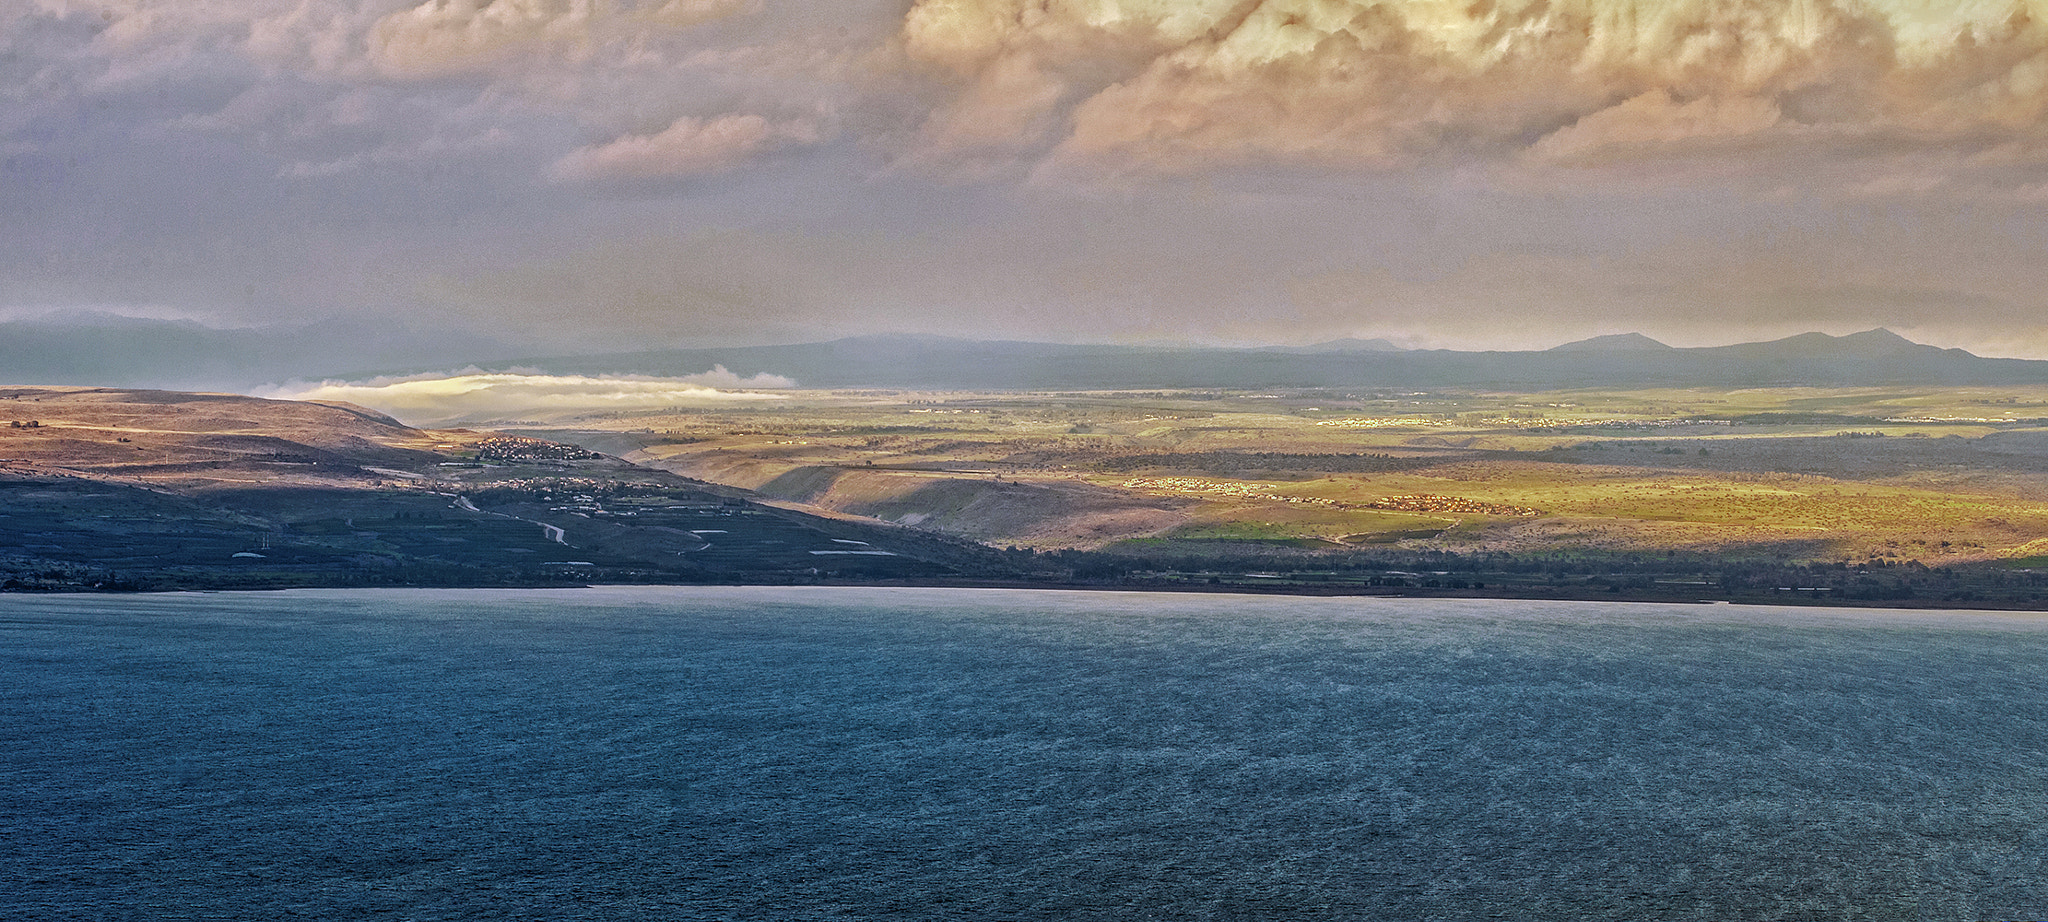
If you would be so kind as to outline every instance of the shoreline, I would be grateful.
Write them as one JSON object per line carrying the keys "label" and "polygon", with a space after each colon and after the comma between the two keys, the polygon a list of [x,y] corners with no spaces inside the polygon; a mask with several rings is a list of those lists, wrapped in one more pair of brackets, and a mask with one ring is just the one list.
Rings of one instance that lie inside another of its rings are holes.
{"label": "shoreline", "polygon": [[406,584],[194,585],[151,587],[65,587],[0,589],[0,598],[10,595],[151,595],[186,592],[207,593],[276,592],[290,590],[361,590],[402,589],[551,591],[618,587],[681,588],[799,588],[844,589],[876,588],[1068,591],[1321,598],[1367,598],[1437,600],[1515,600],[1561,602],[1614,602],[1647,604],[1772,606],[1823,609],[1860,609],[2048,612],[2048,603],[2018,600],[1917,598],[1871,599],[1819,595],[1737,594],[1703,598],[1699,593],[1670,594],[1623,590],[1611,592],[1599,590],[1514,591],[1510,588],[1461,589],[1413,587],[1262,585],[1254,583],[1195,584],[981,579],[904,579],[894,580],[720,581],[690,582],[572,582],[537,584]]}

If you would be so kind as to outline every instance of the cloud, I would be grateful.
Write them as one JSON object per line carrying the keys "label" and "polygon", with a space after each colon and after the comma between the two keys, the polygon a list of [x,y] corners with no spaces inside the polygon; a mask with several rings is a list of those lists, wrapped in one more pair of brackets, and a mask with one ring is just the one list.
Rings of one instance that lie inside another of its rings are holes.
{"label": "cloud", "polygon": [[775,149],[839,137],[910,170],[1006,179],[1030,176],[1058,189],[1113,178],[1208,175],[1277,166],[1325,172],[1492,169],[1511,181],[1691,158],[1755,176],[1814,159],[1852,165],[1824,178],[1843,189],[2016,188],[2048,183],[2048,0],[1207,0],[916,0],[905,9],[877,1],[798,10],[746,0],[254,0],[227,5],[204,0],[51,0],[0,11],[0,70],[18,104],[0,112],[0,133],[76,93],[88,96],[100,121],[109,95],[238,131],[251,145],[276,149],[281,177],[311,178],[408,160],[448,169],[438,152],[493,132],[527,147],[518,166],[574,181],[717,173]]}
{"label": "cloud", "polygon": [[603,49],[645,40],[653,33],[687,28],[754,9],[753,0],[428,0],[418,5],[383,17],[368,32],[369,56],[382,74],[403,78],[427,78],[484,72],[527,64],[539,56],[587,57]]}
{"label": "cloud", "polygon": [[[1022,338],[1297,337],[1296,331],[1494,330],[1503,316],[1603,327],[1689,314],[1717,322],[1894,325],[1916,311],[1946,324],[2037,329],[2048,180],[2048,0],[845,0],[818,4],[709,0],[0,0],[0,282],[9,306],[148,303],[241,323],[334,315],[432,317],[519,339],[520,351],[436,355],[418,368],[501,356],[838,336],[890,328]],[[1961,294],[1917,306],[1884,294],[1918,286]],[[1644,254],[1681,245],[1702,254],[1692,262]],[[1793,232],[1824,238],[1787,252]]]}
{"label": "cloud", "polygon": [[812,119],[795,119],[776,122],[754,114],[732,114],[709,119],[682,117],[660,132],[650,135],[629,135],[606,143],[576,149],[555,163],[551,174],[558,180],[570,182],[700,175],[728,170],[762,154],[785,146],[815,144],[823,138],[820,126]]}
{"label": "cloud", "polygon": [[272,389],[261,395],[283,399],[340,401],[375,408],[418,426],[586,413],[662,409],[667,407],[716,405],[783,399],[778,395],[734,389],[782,389],[796,386],[790,379],[765,373],[743,378],[719,366],[703,374],[677,377],[553,375],[522,371],[490,372],[473,369],[447,374],[377,378],[360,382],[330,381],[311,386],[295,385]]}
{"label": "cloud", "polygon": [[[1102,180],[1211,175],[1276,166],[1351,173],[1480,168],[1512,182],[1690,158],[1756,176],[1817,157],[1844,168],[1824,180],[1845,189],[1929,189],[1928,176],[1960,188],[2015,188],[2048,182],[2048,0],[1305,0],[916,0],[893,18],[890,3],[858,3],[822,12],[765,6],[760,0],[253,0],[238,5],[191,0],[81,0],[15,13],[20,78],[71,77],[73,89],[159,100],[168,85],[260,145],[279,148],[283,177],[319,177],[496,132],[530,147],[522,165],[568,181],[715,174],[776,149],[841,137],[908,170],[1074,187]],[[240,112],[225,112],[238,80],[276,83]],[[26,105],[49,106],[52,92],[16,91]],[[84,42],[76,48],[26,48],[27,42]]]}
{"label": "cloud", "polygon": [[907,158],[929,169],[1030,159],[1059,140],[1071,108],[1159,55],[1195,38],[1239,0],[1190,0],[1120,4],[1085,1],[1042,4],[1013,0],[925,0],[914,5],[906,15],[897,42],[909,62],[939,73],[957,92],[932,106]]}
{"label": "cloud", "polygon": [[311,0],[303,0],[287,10],[269,15],[251,15],[247,21],[246,53],[252,59],[275,71],[299,70],[337,77],[363,77],[366,71],[361,34],[367,26],[364,9],[354,6],[339,8],[325,7]]}
{"label": "cloud", "polygon": [[1677,148],[1689,141],[1725,143],[1764,133],[1783,124],[1785,116],[1774,101],[1752,97],[1704,97],[1681,103],[1660,87],[1587,116],[1540,139],[1529,151],[1538,158],[1559,162],[1587,162]]}
{"label": "cloud", "polygon": [[[2013,141],[2048,137],[2048,2],[1995,0],[1938,4],[1901,0],[1462,0],[1266,0],[1255,2],[920,0],[905,17],[899,38],[908,59],[946,74],[955,94],[931,110],[915,161],[1006,154],[1048,176],[1198,174],[1243,166],[1292,165],[1381,171],[1467,162],[1543,167],[1580,167],[1735,151],[1863,159],[1874,171],[1895,167],[1901,155],[1991,177],[1966,161],[1973,152]],[[2048,168],[2048,157],[2036,155],[2025,167]]]}

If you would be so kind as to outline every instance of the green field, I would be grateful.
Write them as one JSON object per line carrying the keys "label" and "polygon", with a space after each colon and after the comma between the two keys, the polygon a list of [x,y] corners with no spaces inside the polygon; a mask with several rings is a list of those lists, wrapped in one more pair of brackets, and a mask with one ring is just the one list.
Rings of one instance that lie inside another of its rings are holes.
{"label": "green field", "polygon": [[1689,389],[1528,393],[1290,391],[1255,393],[1201,391],[1046,393],[786,392],[782,400],[741,407],[562,418],[535,432],[705,480],[750,489],[793,504],[1037,548],[1155,549],[1206,543],[1253,542],[1322,549],[1389,548],[1487,553],[1673,551],[1784,556],[1805,560],[1986,561],[2048,555],[2048,389]]}

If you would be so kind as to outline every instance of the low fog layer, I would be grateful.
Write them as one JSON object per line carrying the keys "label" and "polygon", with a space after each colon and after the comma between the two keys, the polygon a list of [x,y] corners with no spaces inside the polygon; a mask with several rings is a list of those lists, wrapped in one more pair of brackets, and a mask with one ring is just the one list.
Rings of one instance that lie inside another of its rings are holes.
{"label": "low fog layer", "polygon": [[784,399],[757,389],[790,388],[795,382],[766,373],[742,378],[720,367],[704,374],[670,378],[567,376],[510,372],[466,372],[444,375],[286,386],[267,390],[262,396],[290,399],[345,402],[374,409],[416,426],[447,426],[520,420],[555,421],[582,415],[682,407],[691,408]]}

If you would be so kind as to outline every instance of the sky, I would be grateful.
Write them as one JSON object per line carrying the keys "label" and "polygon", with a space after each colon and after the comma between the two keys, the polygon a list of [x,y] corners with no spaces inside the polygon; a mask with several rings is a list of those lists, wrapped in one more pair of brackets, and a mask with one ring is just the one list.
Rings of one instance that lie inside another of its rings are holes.
{"label": "sky", "polygon": [[1884,326],[1920,341],[2010,357],[2048,354],[2048,0],[896,0],[0,0],[0,320],[96,312],[242,326],[342,323],[540,354],[803,341],[888,332],[1069,342],[1301,344],[1354,335],[1421,347],[1542,348],[1593,335],[1636,330],[1681,347]]}

